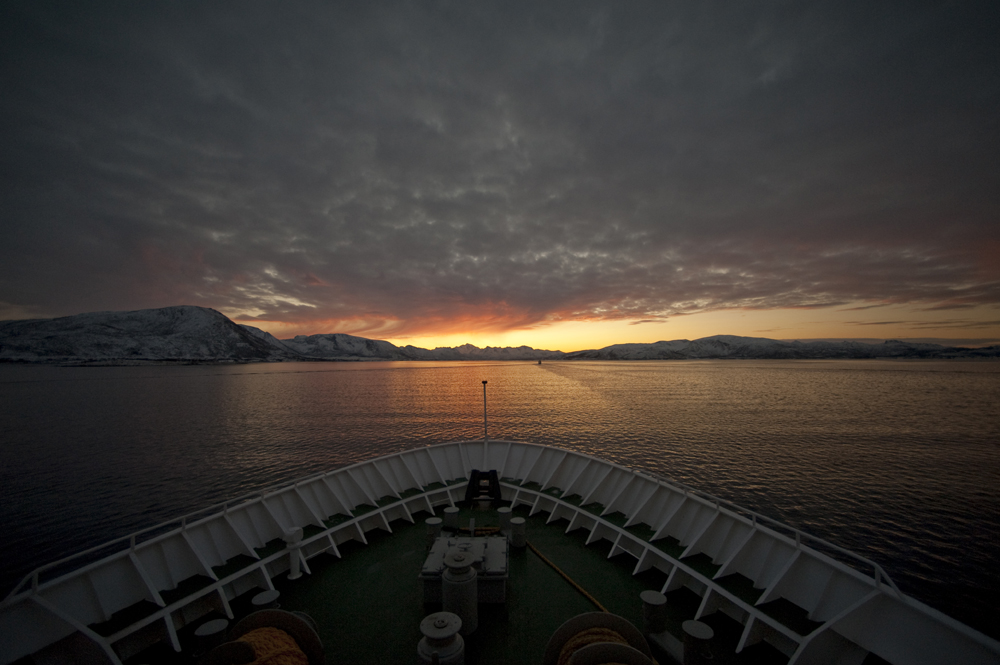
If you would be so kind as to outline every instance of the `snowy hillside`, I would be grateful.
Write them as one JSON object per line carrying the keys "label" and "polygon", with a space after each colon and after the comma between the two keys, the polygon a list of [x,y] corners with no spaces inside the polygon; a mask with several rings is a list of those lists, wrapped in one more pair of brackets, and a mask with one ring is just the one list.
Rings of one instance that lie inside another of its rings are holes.
{"label": "snowy hillside", "polygon": [[341,334],[320,334],[279,340],[267,332],[252,326],[236,324],[215,310],[191,306],[175,307],[125,312],[98,312],[51,319],[0,321],[0,362],[30,362],[72,364],[140,364],[152,362],[244,362],[298,360],[530,360],[562,357],[560,352],[538,351],[529,347],[480,349],[471,345],[430,350],[409,346],[402,349],[388,342]]}
{"label": "snowy hillside", "polygon": [[243,324],[238,325],[251,336],[263,342],[278,352],[284,354],[296,357],[300,354],[289,346],[284,342],[279,340],[269,333],[258,328]]}
{"label": "snowy hillside", "polygon": [[561,358],[564,354],[557,351],[536,350],[526,346],[498,348],[491,347],[481,348],[468,344],[457,347],[441,347],[430,350],[412,346],[398,347],[387,341],[374,340],[343,334],[318,334],[309,336],[298,336],[293,339],[279,341],[286,347],[307,358],[316,359],[368,359],[391,360],[531,360]]}
{"label": "snowy hillside", "polygon": [[692,340],[663,341],[649,344],[618,344],[599,349],[565,354],[567,359],[638,360],[683,359],[839,359],[912,358],[977,358],[1000,357],[1000,347],[995,346],[975,349],[920,343],[910,343],[893,340],[875,344],[847,341],[834,342],[826,341],[802,342],[722,335]]}
{"label": "snowy hillside", "polygon": [[283,341],[256,327],[236,324],[215,310],[190,305],[128,312],[98,312],[52,319],[0,321],[0,362],[31,362],[73,364],[139,364],[151,362],[250,362],[296,360],[411,360],[524,361],[567,359],[634,360],[699,359],[949,358],[1000,358],[1000,346],[972,349],[892,341],[876,344],[848,341],[823,341],[803,342],[720,335],[694,340],[663,341],[649,344],[618,344],[599,349],[566,354],[523,346],[515,348],[477,347],[470,344],[449,348],[441,347],[430,350],[337,333],[300,336]]}
{"label": "snowy hillside", "polygon": [[298,337],[280,342],[302,356],[314,359],[368,359],[391,360],[408,360],[413,359],[389,342],[336,333],[337,334],[320,334]]}
{"label": "snowy hillside", "polygon": [[97,312],[58,318],[15,321],[0,321],[0,360],[10,361],[67,363],[90,362],[133,364],[152,361],[246,362],[288,359],[291,355],[252,335],[215,310],[190,306],[176,306],[167,308],[121,312]]}
{"label": "snowy hillside", "polygon": [[470,344],[465,344],[457,347],[439,347],[431,350],[410,346],[402,347],[402,351],[414,359],[427,360],[541,360],[560,359],[566,355],[559,351],[537,350],[527,346],[513,347],[492,347],[480,348]]}

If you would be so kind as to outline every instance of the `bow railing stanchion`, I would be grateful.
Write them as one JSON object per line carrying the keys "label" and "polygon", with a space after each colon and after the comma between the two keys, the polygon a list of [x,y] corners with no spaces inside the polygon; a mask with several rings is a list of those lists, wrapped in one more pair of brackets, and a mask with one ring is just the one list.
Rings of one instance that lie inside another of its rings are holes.
{"label": "bow railing stanchion", "polygon": [[486,392],[487,380],[482,380],[483,388],[483,395],[484,417],[484,441],[488,441],[487,415],[487,405]]}

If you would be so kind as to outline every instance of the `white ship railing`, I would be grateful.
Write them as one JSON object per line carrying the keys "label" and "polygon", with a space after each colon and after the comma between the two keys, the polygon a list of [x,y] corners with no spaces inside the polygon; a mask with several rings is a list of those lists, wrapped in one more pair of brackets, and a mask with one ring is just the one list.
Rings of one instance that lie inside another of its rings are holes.
{"label": "white ship railing", "polygon": [[[40,566],[27,575],[5,597],[10,598],[24,590],[27,584],[37,590],[40,576],[46,572],[63,566],[72,561],[85,558],[92,553],[110,550],[113,546],[125,543],[132,549],[140,542],[139,537],[145,534],[158,535],[174,525],[185,527],[188,520],[198,516],[206,517],[216,511],[227,511],[229,507],[256,500],[292,485],[300,485],[329,474],[343,467],[336,467],[327,471],[317,472],[289,482],[277,484],[188,513],[180,517],[171,519]],[[692,495],[750,517],[754,524],[762,522],[794,536],[797,545],[803,540],[833,551],[865,567],[872,569],[876,587],[885,581],[897,595],[903,595],[896,584],[881,565],[857,553],[757,512],[688,485],[642,469],[632,468],[633,472],[647,477],[656,482],[679,489],[688,495]],[[489,443],[498,444],[521,443],[504,440],[489,439]],[[458,443],[473,443],[480,440],[470,440]],[[430,445],[448,445],[452,443]]]}
{"label": "white ship railing", "polygon": [[[46,572],[63,567],[73,561],[87,558],[92,554],[106,551],[111,554],[128,549],[133,549],[144,541],[139,538],[145,534],[152,538],[163,534],[175,526],[183,528],[187,526],[189,520],[199,516],[206,518],[220,511],[225,513],[230,507],[257,500],[293,485],[299,485],[332,473],[343,467],[335,467],[329,470],[314,473],[289,482],[271,485],[263,489],[254,491],[233,499],[229,499],[134,532],[128,535],[111,540],[38,567],[24,577],[7,595],[4,600],[12,598],[25,590],[29,584],[32,589],[37,590],[41,576]],[[111,548],[128,542],[128,547],[115,550]]]}
{"label": "white ship railing", "polygon": [[[955,662],[1000,663],[1000,643],[900,593],[882,567],[867,558],[721,498],[646,471],[632,469],[576,451],[510,441],[471,440],[402,451],[264,489],[184,515],[43,566],[28,574],[0,605],[0,645],[20,637],[17,631],[54,617],[63,623],[50,627],[55,640],[71,626],[103,647],[113,662],[120,662],[111,645],[123,643],[158,621],[163,623],[176,650],[180,648],[174,622],[189,623],[211,609],[203,607],[212,597],[232,619],[228,600],[262,583],[272,588],[271,577],[287,569],[290,550],[258,551],[290,527],[316,524],[321,530],[303,539],[299,555],[308,573],[307,559],[327,551],[339,557],[338,545],[352,539],[366,544],[365,532],[376,528],[391,531],[390,522],[464,499],[464,483],[473,468],[499,470],[505,499],[549,514],[548,522],[568,518],[568,530],[589,529],[588,543],[604,537],[613,543],[610,556],[625,551],[637,559],[634,574],[655,567],[668,575],[663,593],[686,585],[702,597],[697,616],[720,610],[734,612],[745,627],[737,650],[766,638],[797,663],[817,662],[818,654],[882,651],[892,663],[930,662],[945,649]],[[89,628],[144,596],[160,606],[152,614],[104,639]],[[787,595],[821,625],[804,635],[798,634],[758,606]],[[744,600],[715,581],[732,573],[743,573],[763,593],[754,600]],[[211,583],[167,604],[160,595],[199,571],[212,578]],[[104,579],[120,579],[132,575],[132,586],[110,589],[108,598],[88,598],[86,589]],[[695,554],[706,554],[718,568],[714,575],[700,572],[684,559]],[[239,554],[248,554],[254,561],[224,575],[212,571]],[[684,548],[681,554],[669,554],[655,542],[670,535]],[[628,531],[630,525],[646,524],[655,531],[647,538]],[[848,560],[851,565],[805,545],[812,542]],[[628,518],[622,527],[605,518],[618,513]],[[113,548],[119,549],[95,562],[84,560]],[[169,550],[180,552],[181,560],[163,560]],[[59,573],[74,562],[82,567]],[[579,504],[566,500],[579,496]]]}
{"label": "white ship railing", "polygon": [[641,469],[632,469],[635,473],[646,476],[659,483],[675,487],[690,495],[694,495],[714,503],[717,507],[724,506],[737,513],[749,516],[755,526],[759,522],[763,522],[783,532],[789,532],[794,536],[797,546],[804,541],[814,543],[845,557],[850,561],[861,565],[859,569],[864,573],[864,568],[872,568],[876,588],[884,581],[898,596],[904,595],[881,565],[857,553],[757,512],[687,485]]}

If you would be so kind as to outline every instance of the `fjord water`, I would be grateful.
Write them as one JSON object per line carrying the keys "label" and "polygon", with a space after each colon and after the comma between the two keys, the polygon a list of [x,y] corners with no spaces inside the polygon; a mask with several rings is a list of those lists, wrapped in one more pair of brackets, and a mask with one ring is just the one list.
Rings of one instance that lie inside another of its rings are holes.
{"label": "fjord water", "polygon": [[558,445],[658,473],[783,521],[877,561],[905,592],[995,637],[1000,637],[997,597],[1000,584],[1000,364],[987,362],[909,361],[656,361],[650,362],[456,363],[299,363],[214,366],[73,368],[0,365],[0,584],[5,594],[22,576],[43,563],[214,503],[347,463],[428,444],[483,436],[482,380],[488,380],[489,437]]}

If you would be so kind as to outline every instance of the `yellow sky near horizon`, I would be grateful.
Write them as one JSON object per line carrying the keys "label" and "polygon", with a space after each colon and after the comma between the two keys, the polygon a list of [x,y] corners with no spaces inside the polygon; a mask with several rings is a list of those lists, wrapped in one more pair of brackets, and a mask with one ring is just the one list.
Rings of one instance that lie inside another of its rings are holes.
{"label": "yellow sky near horizon", "polygon": [[[779,339],[933,339],[970,340],[970,345],[981,345],[1000,338],[1000,306],[982,306],[958,310],[948,309],[929,310],[903,305],[871,306],[860,303],[856,305],[820,308],[780,309],[763,310],[743,309],[719,310],[672,317],[659,321],[639,322],[627,320],[565,321],[539,324],[532,327],[505,331],[478,331],[443,334],[383,335],[354,330],[327,330],[388,341],[399,346],[411,345],[423,348],[453,347],[468,343],[480,347],[515,347],[524,345],[534,348],[568,352],[600,348],[619,343],[650,343],[663,340],[692,339],[722,334]],[[307,333],[277,322],[241,321],[264,329],[280,339]]]}

